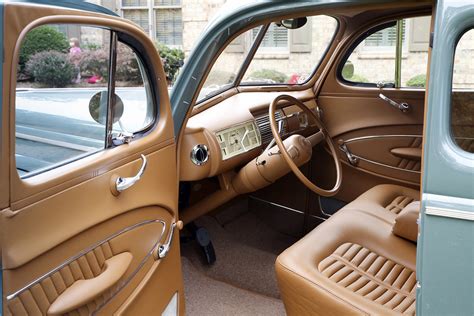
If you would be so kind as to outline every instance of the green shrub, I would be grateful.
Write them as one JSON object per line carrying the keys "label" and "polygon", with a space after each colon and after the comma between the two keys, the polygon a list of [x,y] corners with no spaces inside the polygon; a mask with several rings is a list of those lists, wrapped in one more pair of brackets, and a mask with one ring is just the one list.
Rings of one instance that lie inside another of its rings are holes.
{"label": "green shrub", "polygon": [[275,83],[283,83],[287,82],[288,78],[289,77],[285,74],[281,72],[271,69],[261,69],[251,73],[249,76],[250,81],[257,79],[261,79],[270,80],[274,82]]}
{"label": "green shrub", "polygon": [[352,77],[354,76],[354,66],[351,61],[348,60],[343,67],[342,72],[342,77],[347,80]]}
{"label": "green shrub", "polygon": [[43,25],[45,26],[40,26],[28,32],[21,46],[19,57],[19,64],[22,71],[29,60],[31,56],[37,53],[44,51],[50,51],[67,52],[69,47],[69,43],[65,35],[57,30],[51,26]]}
{"label": "green shrub", "polygon": [[164,70],[166,74],[168,82],[173,82],[176,78],[178,71],[182,66],[184,62],[184,53],[182,50],[175,48],[170,48],[162,43],[157,43],[156,45],[163,63]]}
{"label": "green shrub", "polygon": [[35,54],[30,57],[26,65],[26,71],[33,77],[36,82],[48,87],[63,87],[69,84],[76,75],[75,67],[69,59],[67,54],[54,51],[49,51],[45,52],[40,52]]}
{"label": "green shrub", "polygon": [[409,79],[406,84],[409,87],[419,87],[424,88],[426,85],[426,75],[424,74],[419,74]]}
{"label": "green shrub", "polygon": [[104,78],[108,78],[109,56],[109,49],[101,48],[103,49],[89,50],[84,50],[76,56],[71,56],[71,57],[81,70],[81,72],[87,76],[91,76],[96,75]]}
{"label": "green shrub", "polygon": [[117,81],[121,81],[128,82],[136,84],[142,84],[143,82],[137,58],[133,52],[130,48],[124,45],[118,45],[117,56],[116,79]]}

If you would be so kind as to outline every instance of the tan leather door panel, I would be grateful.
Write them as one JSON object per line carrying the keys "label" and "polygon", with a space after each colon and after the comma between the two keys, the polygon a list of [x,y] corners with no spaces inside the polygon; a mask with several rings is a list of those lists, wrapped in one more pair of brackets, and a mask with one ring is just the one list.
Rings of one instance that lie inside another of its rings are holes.
{"label": "tan leather door panel", "polygon": [[[318,99],[318,105],[322,109],[324,122],[339,149],[339,156],[345,167],[344,178],[341,190],[337,197],[348,202],[375,184],[390,183],[418,187],[420,182],[421,156],[424,109],[424,90],[379,89],[366,87],[351,87],[338,83],[337,86],[327,85],[326,89],[331,89],[331,92],[323,90]],[[398,102],[407,102],[410,106],[410,111],[403,113],[378,97],[379,92]],[[332,178],[329,171],[318,170],[316,176],[331,185]],[[340,147],[345,147],[355,159],[356,163],[351,163],[347,155]]]}
{"label": "tan leather door panel", "polygon": [[[184,314],[184,298],[177,226],[178,176],[176,164],[176,148],[172,118],[164,71],[154,45],[138,27],[119,18],[73,10],[24,4],[6,4],[5,9],[5,29],[4,78],[12,78],[3,82],[3,117],[8,119],[2,142],[9,144],[9,151],[1,153],[9,168],[9,207],[2,209],[0,215],[3,276],[3,312],[7,315],[89,315],[128,314],[132,315],[161,314],[170,302],[177,302],[175,308],[179,314]],[[108,28],[126,33],[144,46],[148,59],[149,74],[155,74],[158,85],[155,90],[159,100],[155,124],[151,130],[127,144],[100,151],[28,178],[19,178],[15,162],[15,84],[19,42],[29,28],[46,23],[76,23]],[[148,164],[141,179],[129,188],[117,195],[114,190],[117,177],[130,177],[136,174],[142,164],[141,155],[146,157]]]}

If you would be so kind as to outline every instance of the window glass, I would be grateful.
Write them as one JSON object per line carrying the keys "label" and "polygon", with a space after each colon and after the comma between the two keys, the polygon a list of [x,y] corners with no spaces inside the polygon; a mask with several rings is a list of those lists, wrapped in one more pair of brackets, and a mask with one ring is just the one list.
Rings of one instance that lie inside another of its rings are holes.
{"label": "window glass", "polygon": [[232,86],[241,67],[247,55],[252,43],[252,38],[253,34],[258,33],[261,27],[257,27],[241,34],[237,37],[225,48],[216,61],[207,77],[198,97],[198,102],[206,98],[214,95]]}
{"label": "window glass", "polygon": [[406,32],[407,40],[404,40],[403,45],[403,50],[401,64],[401,87],[420,88],[426,88],[426,78],[428,63],[428,55],[430,31],[431,16],[426,16],[424,17],[420,17],[405,19],[407,27]]}
{"label": "window glass", "polygon": [[[324,54],[331,42],[337,27],[337,21],[332,17],[320,15],[309,17],[307,22],[302,28],[289,30],[275,23],[270,24],[269,28],[252,61],[243,78],[242,83],[244,85],[281,84],[300,84],[306,82],[312,73],[316,65],[318,65]],[[257,33],[254,31],[252,35],[255,37]]]}
{"label": "window glass", "polygon": [[[101,150],[106,147],[106,132],[107,110],[109,97],[110,31],[101,28],[64,24],[40,26],[30,31],[22,42],[17,75],[16,98],[16,140],[15,144],[16,166],[20,176],[32,175]],[[153,122],[154,110],[150,87],[139,59],[128,46],[119,43],[117,47],[117,58],[115,76],[116,95],[113,109],[113,123],[112,137],[124,132],[131,133],[143,130]]]}
{"label": "window glass", "polygon": [[114,124],[114,131],[119,132],[134,133],[142,130],[149,126],[153,121],[154,117],[154,107],[153,98],[151,94],[151,88],[142,64],[140,60],[131,48],[125,44],[119,42],[117,46],[117,64],[115,82],[115,94],[121,100],[119,101],[123,106],[123,113],[119,120]]}
{"label": "window glass", "polygon": [[466,151],[474,154],[474,29],[471,29],[462,36],[456,48],[453,72],[451,122],[452,133],[457,144]]}
{"label": "window glass", "polygon": [[19,174],[23,176],[78,157],[103,149],[105,144],[105,126],[93,120],[89,112],[89,102],[95,94],[104,95],[103,100],[107,100],[107,79],[108,75],[110,31],[96,28],[74,25],[44,25],[31,30],[24,39],[21,46],[17,77],[16,98],[16,164]]}
{"label": "window glass", "polygon": [[[344,80],[354,83],[373,84],[383,84],[389,87],[394,87],[396,83],[395,73],[396,65],[397,28],[395,24],[378,31],[370,35],[357,45],[348,58],[343,66],[341,75]],[[431,16],[410,18],[401,20],[402,26],[402,33],[401,75],[400,79],[401,87],[423,88],[425,86],[427,66],[430,22]]]}

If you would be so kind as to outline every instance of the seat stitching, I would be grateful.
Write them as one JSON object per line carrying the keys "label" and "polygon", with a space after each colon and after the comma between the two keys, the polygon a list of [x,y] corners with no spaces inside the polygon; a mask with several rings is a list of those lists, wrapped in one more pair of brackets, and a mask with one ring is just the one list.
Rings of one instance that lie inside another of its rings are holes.
{"label": "seat stitching", "polygon": [[339,259],[348,265],[352,267],[352,268],[381,286],[385,287],[405,296],[410,297],[415,297],[415,295],[411,293],[402,291],[384,282],[382,282],[366,272],[352,264],[352,263],[341,257],[337,255],[332,254],[329,256],[335,257]]}
{"label": "seat stitching", "polygon": [[371,315],[358,307],[352,304],[351,302],[344,299],[334,293],[328,289],[323,287],[318,284],[299,274],[294,271],[288,267],[279,260],[277,260],[277,262],[281,267],[295,275],[295,276],[304,280],[312,284],[317,287],[333,296],[337,299],[345,303],[346,303],[355,309],[366,315]]}

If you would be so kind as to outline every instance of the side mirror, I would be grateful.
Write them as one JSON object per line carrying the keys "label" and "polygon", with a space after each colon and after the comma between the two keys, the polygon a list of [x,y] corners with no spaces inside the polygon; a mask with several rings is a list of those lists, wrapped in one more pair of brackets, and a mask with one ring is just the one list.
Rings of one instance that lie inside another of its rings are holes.
{"label": "side mirror", "polygon": [[[89,103],[89,112],[92,118],[98,123],[102,125],[106,125],[107,111],[108,91],[100,91],[93,95]],[[123,102],[119,96],[115,94],[115,103],[113,107],[112,106],[114,116],[113,123],[118,122],[121,118],[123,114],[124,108]]]}
{"label": "side mirror", "polygon": [[297,18],[281,20],[279,24],[284,27],[288,29],[298,29],[304,26],[307,22],[307,18],[305,17],[300,17],[298,18]]}

